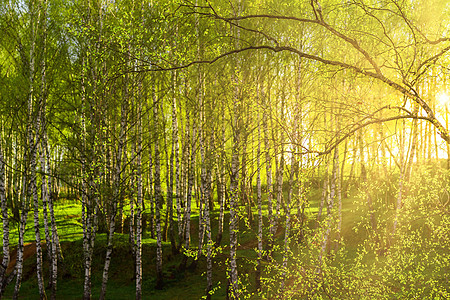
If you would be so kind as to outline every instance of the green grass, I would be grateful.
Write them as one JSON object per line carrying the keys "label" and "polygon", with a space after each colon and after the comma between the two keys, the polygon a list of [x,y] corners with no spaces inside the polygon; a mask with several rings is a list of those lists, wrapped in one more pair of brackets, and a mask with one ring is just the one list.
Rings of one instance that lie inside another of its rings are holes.
{"label": "green grass", "polygon": [[[355,191],[342,201],[342,228],[343,246],[340,251],[324,258],[327,265],[323,272],[323,286],[333,290],[347,290],[355,295],[364,290],[372,291],[373,299],[383,294],[390,295],[399,294],[393,298],[409,295],[405,290],[406,286],[421,287],[410,277],[408,285],[402,282],[403,266],[392,259],[406,249],[391,247],[389,253],[377,253],[374,247],[377,242],[368,230],[363,227],[368,217],[363,198],[362,200]],[[198,299],[204,296],[206,283],[206,262],[203,256],[195,270],[188,269],[184,272],[178,271],[183,255],[172,255],[169,241],[163,242],[163,269],[165,285],[162,290],[155,290],[156,278],[155,266],[156,250],[156,242],[148,232],[144,232],[143,241],[143,299]],[[80,202],[72,201],[65,201],[58,204],[55,209],[58,229],[65,259],[59,270],[58,289],[58,299],[80,299],[83,291],[83,260],[81,210]],[[308,219],[305,223],[307,236],[297,244],[298,227],[293,223],[291,249],[292,253],[288,262],[288,278],[294,279],[294,290],[298,293],[315,287],[317,280],[316,268],[320,245],[314,244],[314,236],[320,191],[316,190],[309,193],[309,207],[304,211]],[[115,233],[114,248],[109,277],[107,299],[129,299],[135,296],[134,267],[127,234]],[[258,214],[256,206],[252,207],[253,221],[251,225],[246,219],[247,212],[244,206],[239,206],[239,247],[237,253],[238,270],[247,295],[252,299],[261,299],[254,292],[255,263],[257,258],[256,247],[257,221]],[[229,241],[228,214],[226,212],[221,249],[215,254],[213,267],[214,299],[224,299],[226,294],[226,272],[229,255]],[[107,237],[105,233],[99,233],[96,238],[92,271],[92,297],[97,299],[100,290]],[[272,263],[262,261],[265,268],[263,275],[266,279],[265,285],[276,290],[282,274],[279,268],[283,258],[281,249],[284,242],[283,230],[275,239],[277,250]],[[24,277],[21,295],[27,299],[39,299],[35,271],[35,258],[30,258],[25,263]],[[437,267],[431,264],[420,273],[425,279],[436,280],[437,284],[426,286],[427,291],[436,286],[442,288],[449,273],[449,266]],[[198,243],[198,209],[193,201],[191,244],[191,250],[196,251]],[[430,242],[421,249],[432,257],[446,257],[446,251]],[[25,238],[26,242],[34,241],[33,219],[30,212]],[[211,214],[213,240],[217,234],[218,206]],[[427,262],[411,251],[408,255],[418,267]],[[268,235],[267,204],[263,206],[264,224],[264,237]],[[427,226],[424,220],[413,221],[413,230],[421,230]],[[12,244],[17,243],[17,227],[11,227]],[[431,239],[430,228],[419,236],[424,240]],[[44,254],[44,272],[47,280],[48,274],[48,261]],[[5,299],[9,299],[12,295],[13,283],[8,288]],[[377,217],[392,218],[392,212],[388,211]],[[292,215],[298,214],[294,207]],[[166,211],[162,210],[162,221]],[[318,296],[323,290],[317,290]],[[44,237],[42,228],[40,236]],[[303,271],[297,271],[301,267]]]}

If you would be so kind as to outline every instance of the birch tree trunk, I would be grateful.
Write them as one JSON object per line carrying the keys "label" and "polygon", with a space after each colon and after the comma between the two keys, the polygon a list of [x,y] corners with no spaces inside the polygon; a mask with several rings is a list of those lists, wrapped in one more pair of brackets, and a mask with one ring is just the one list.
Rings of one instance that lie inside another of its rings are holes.
{"label": "birch tree trunk", "polygon": [[144,101],[142,93],[142,80],[140,79],[138,83],[138,94],[137,103],[138,107],[137,118],[138,125],[137,136],[137,144],[136,163],[137,167],[136,172],[137,181],[136,210],[136,218],[135,251],[135,262],[136,268],[135,272],[136,280],[136,300],[142,299],[142,230],[142,222],[143,200],[142,168],[142,101]]}
{"label": "birch tree trunk", "polygon": [[[30,183],[34,209],[34,224],[36,248],[36,259],[37,277],[39,293],[41,299],[46,299],[43,275],[43,265],[42,248],[40,232],[39,217],[39,197],[37,189],[37,177],[36,173],[37,163],[37,148],[40,143],[41,129],[41,123],[40,116],[44,114],[43,109],[43,95],[42,93],[38,103],[38,112],[37,116],[32,117],[34,108],[33,101],[35,96],[33,84],[34,86],[35,58],[35,50],[36,38],[34,30],[40,30],[42,7],[38,7],[38,13],[37,22],[35,29],[32,24],[32,44],[30,52],[30,90],[29,103],[28,105],[30,117],[33,118],[34,135],[30,134],[29,137],[29,144],[31,148],[30,172],[31,174]],[[39,46],[44,46],[44,56],[45,54],[45,39],[43,44]],[[42,71],[45,79],[45,66]],[[45,57],[42,57],[42,62],[45,62]],[[46,30],[44,25],[44,36]]]}
{"label": "birch tree trunk", "polygon": [[[53,237],[53,229],[50,233],[49,222],[49,217],[51,218],[48,211],[50,206],[50,193],[48,188],[50,187],[50,178],[47,178],[48,171],[46,163],[46,153],[48,150],[45,142],[44,141],[46,133],[44,132],[42,134],[40,151],[41,177],[42,184],[41,185],[41,195],[43,206],[43,218],[47,251],[48,257],[50,264],[50,280],[49,284],[51,288],[51,299],[56,299],[56,291],[57,269],[57,264],[58,258],[55,251],[56,245],[55,240]],[[43,128],[44,131],[47,129]]]}
{"label": "birch tree trunk", "polygon": [[[204,75],[201,66],[198,66],[197,73],[198,71],[198,87],[197,91],[198,95],[198,109],[199,107],[198,130],[199,142],[201,161],[200,185],[199,222],[198,231],[199,235],[198,244],[198,251],[196,259],[192,263],[192,269],[195,269],[202,254],[203,241],[205,230],[205,206],[208,206],[206,193],[207,193],[206,165],[205,150],[205,144],[204,121],[205,116],[204,93],[204,84],[203,86]],[[201,37],[199,27],[199,18],[196,14],[195,23],[195,28],[197,40],[197,59],[201,61]]]}
{"label": "birch tree trunk", "polygon": [[[205,228],[207,243],[206,248],[207,246],[206,253],[207,267],[206,276],[207,274],[206,298],[209,300],[211,299],[212,287],[213,287],[212,278],[212,250],[213,244],[211,231],[210,210],[210,206],[205,202],[204,209]],[[209,188],[206,188],[206,199],[208,199],[210,191]],[[206,177],[211,177],[211,169],[208,169]]]}
{"label": "birch tree trunk", "polygon": [[[191,147],[190,130],[189,119],[190,121],[189,111],[185,108],[185,123],[184,134],[180,141],[182,144],[181,166],[180,189],[180,195],[179,204],[180,206],[179,213],[180,211],[179,228],[179,248],[185,247],[186,245],[185,236],[186,238],[186,218],[187,212],[188,186],[188,181],[190,165],[190,151]],[[183,76],[184,84],[184,92],[187,96],[187,82],[186,76]],[[183,260],[180,266],[182,270],[186,266],[185,258],[187,261],[187,257],[183,257]],[[183,123],[181,119],[180,126],[180,131],[184,131],[182,127]],[[180,115],[183,115],[183,111],[180,105]]]}
{"label": "birch tree trunk", "polygon": [[7,284],[7,276],[6,271],[9,264],[10,259],[9,252],[9,244],[10,240],[9,235],[10,234],[7,201],[5,193],[5,163],[3,154],[2,146],[0,142],[0,202],[2,214],[2,234],[3,232],[2,241],[2,251],[3,255],[2,262],[0,268],[0,299],[3,294]]}
{"label": "birch tree trunk", "polygon": [[[148,173],[148,189],[150,205],[149,223],[150,229],[150,234],[151,238],[155,238],[155,224],[154,211],[155,201],[153,183],[154,185],[153,174],[153,157],[152,146],[150,143],[148,146],[149,157],[148,168],[150,170]],[[150,139],[153,139],[153,136],[150,132]],[[148,123],[150,127],[151,126],[152,126],[149,121]]]}
{"label": "birch tree trunk", "polygon": [[[83,152],[81,156],[81,163],[82,197],[82,210],[83,238],[84,270],[84,286],[83,299],[86,300],[91,298],[91,264],[90,247],[91,239],[90,232],[91,226],[89,210],[89,196],[87,184],[88,168],[86,159],[87,155],[86,138],[87,134],[86,129],[85,113],[86,105],[86,90],[84,76],[85,74],[83,69],[83,72],[81,81],[82,109],[81,121],[82,131],[82,142]],[[85,68],[85,60],[83,56],[82,61],[82,67]]]}
{"label": "birch tree trunk", "polygon": [[[405,180],[405,155],[404,150],[405,146],[406,130],[405,122],[403,119],[402,126],[402,131],[400,135],[400,145],[399,150],[400,154],[399,163],[399,183],[395,208],[395,212],[392,235],[396,233],[396,232],[399,221],[399,217],[402,206],[404,184]],[[431,149],[431,145],[430,146]]]}
{"label": "birch tree trunk", "polygon": [[318,209],[318,213],[317,218],[318,225],[320,225],[321,217],[322,219],[323,208],[327,201],[328,197],[328,166],[327,164],[326,168],[322,185],[322,191],[319,205]]}
{"label": "birch tree trunk", "polygon": [[[203,212],[204,234],[206,237],[206,275],[207,279],[206,292],[206,299],[211,299],[213,285],[212,280],[212,250],[213,244],[211,231],[210,208],[211,185],[212,171],[212,163],[214,154],[212,150],[214,146],[213,137],[212,135],[206,140],[205,138],[207,130],[207,126],[201,130],[203,138],[199,138],[202,144],[200,151],[202,161],[201,188],[201,195],[203,203]],[[213,117],[206,116],[206,108],[202,97],[203,117],[204,122],[201,124],[206,124],[205,120]],[[209,111],[214,110],[210,106]]]}
{"label": "birch tree trunk", "polygon": [[225,195],[224,169],[224,165],[225,149],[224,151],[225,143],[225,132],[224,115],[224,111],[222,107],[221,112],[222,117],[221,121],[222,125],[221,130],[221,135],[219,141],[219,153],[217,157],[217,168],[216,172],[217,176],[217,190],[219,206],[218,229],[218,231],[215,243],[216,247],[220,246],[222,240],[223,232],[224,215]]}
{"label": "birch tree trunk", "polygon": [[[322,234],[321,248],[319,254],[318,259],[319,265],[317,270],[320,274],[322,270],[323,261],[323,257],[326,253],[329,242],[329,237],[331,232],[332,220],[332,215],[333,203],[335,195],[334,181],[332,179],[330,184],[329,182],[328,167],[328,163],[326,163],[326,171],[324,180],[323,189],[321,203],[319,209],[319,213],[322,213],[323,205],[326,205],[327,210],[327,214],[326,221],[325,228]],[[324,113],[324,127],[327,128],[327,117]],[[333,165],[332,177],[333,176],[335,168]],[[320,222],[318,226],[322,225]]]}
{"label": "birch tree trunk", "polygon": [[155,85],[153,85],[153,108],[154,126],[156,129],[156,139],[154,152],[155,168],[154,192],[155,194],[155,211],[156,233],[157,240],[156,261],[156,274],[157,278],[156,283],[156,289],[163,289],[162,257],[162,239],[160,211],[162,205],[161,182],[160,163],[159,138],[160,131],[158,126],[159,122],[159,116],[157,96],[156,94]]}
{"label": "birch tree trunk", "polygon": [[[17,247],[17,254],[15,271],[16,275],[16,281],[14,289],[13,299],[18,299],[21,284],[23,269],[23,261],[24,241],[24,237],[27,220],[28,216],[29,206],[29,192],[27,187],[28,185],[27,180],[28,176],[26,172],[28,168],[25,167],[25,174],[23,179],[22,190],[22,209],[20,217],[18,244]],[[24,155],[24,161],[27,162],[27,155]]]}
{"label": "birch tree trunk", "polygon": [[[337,250],[341,242],[342,213],[342,206],[341,183],[340,166],[339,149],[338,145],[335,149],[334,154],[333,169],[334,167],[333,174],[333,178],[335,189],[335,198],[334,202],[337,202],[337,210],[338,216],[337,233],[338,239],[337,237],[336,250]],[[335,122],[336,130],[339,135],[340,127],[339,118],[339,114],[335,116]]]}
{"label": "birch tree trunk", "polygon": [[[283,186],[284,164],[284,137],[283,128],[281,128],[278,138],[279,138],[278,143],[280,143],[279,148],[279,163],[277,166],[276,174],[277,174],[276,182],[277,190],[276,219],[277,221],[276,227],[280,226],[280,220],[281,208],[283,200]],[[284,112],[285,108],[285,98],[283,92],[281,104],[280,115],[281,123],[284,124],[285,122]]]}
{"label": "birch tree trunk", "polygon": [[[230,298],[234,299],[238,299],[240,295],[236,257],[238,224],[237,208],[237,204],[239,193],[238,189],[239,177],[239,162],[240,142],[241,138],[240,134],[241,128],[240,112],[241,103],[238,76],[237,70],[240,64],[236,61],[236,69],[233,73],[233,83],[235,87],[234,92],[232,119],[233,137],[231,165],[230,190],[230,220],[229,224],[230,242],[230,248],[229,287],[230,287],[229,294]],[[237,36],[239,37],[240,33],[238,28]],[[241,3],[239,2],[239,9],[241,9]]]}
{"label": "birch tree trunk", "polygon": [[230,223],[229,227],[230,237],[230,286],[230,295],[232,299],[238,299],[240,294],[239,292],[238,277],[237,265],[236,261],[237,239],[238,224],[237,207],[238,188],[239,170],[239,152],[240,136],[237,128],[238,122],[237,100],[235,98],[233,122],[235,130],[233,133],[233,143],[231,167],[230,192]]}
{"label": "birch tree trunk", "polygon": [[[43,279],[42,264],[42,250],[40,237],[39,218],[39,200],[37,191],[36,166],[37,147],[39,140],[40,120],[36,116],[34,109],[34,103],[35,93],[34,89],[35,63],[36,31],[38,30],[40,22],[40,15],[36,16],[35,1],[30,1],[28,10],[31,16],[30,27],[30,37],[31,43],[29,55],[28,81],[29,85],[29,90],[27,102],[27,113],[28,117],[26,131],[26,148],[29,153],[29,161],[25,160],[25,171],[30,175],[24,177],[25,182],[23,186],[26,190],[26,198],[33,197],[34,219],[34,224],[36,248],[37,277],[40,299],[46,299]],[[28,200],[24,200],[23,205],[21,219],[21,223],[19,229],[19,242],[17,255],[16,268],[17,276],[13,299],[17,299],[18,297],[21,284],[23,268],[23,239],[28,211]]]}
{"label": "birch tree trunk", "polygon": [[[95,242],[96,231],[97,229],[98,196],[95,191],[94,179],[93,178],[96,173],[94,165],[96,153],[95,145],[90,145],[88,142],[95,139],[95,133],[93,130],[94,116],[93,118],[95,108],[92,103],[93,99],[89,97],[90,93],[88,93],[86,79],[92,79],[88,77],[88,65],[91,60],[89,56],[82,56],[82,62],[81,95],[82,99],[81,130],[82,151],[81,155],[82,201],[83,246],[84,262],[84,270],[83,299],[91,299],[91,273],[92,259]],[[87,120],[86,113],[89,112],[89,132],[87,126]],[[95,83],[96,70],[92,70],[93,74]],[[91,45],[87,49],[92,50]],[[95,85],[91,88],[95,91]]]}
{"label": "birch tree trunk", "polygon": [[[34,215],[33,214],[34,220],[35,239],[36,245],[36,256],[37,278],[38,282],[39,294],[41,299],[46,299],[45,289],[44,285],[43,276],[43,268],[42,247],[40,234],[39,215],[39,198],[37,190],[36,161],[36,153],[38,141],[38,136],[36,135],[36,140],[33,139],[29,142],[32,146],[30,167],[31,177],[30,186],[31,184],[31,191],[33,199]],[[35,125],[37,134],[40,130],[39,129],[40,126],[38,121]]]}
{"label": "birch tree trunk", "polygon": [[[41,4],[42,18],[42,50],[43,52],[41,60],[41,84],[40,101],[42,109],[40,117],[42,125],[40,147],[41,180],[42,182],[41,191],[43,206],[43,215],[46,241],[48,256],[50,264],[50,280],[49,284],[51,289],[51,299],[56,299],[57,283],[58,258],[59,242],[53,206],[53,200],[50,196],[52,189],[50,174],[50,155],[48,146],[46,107],[47,98],[46,63],[47,19],[47,0],[43,0]],[[49,227],[49,218],[50,220],[50,230]]]}
{"label": "birch tree trunk", "polygon": [[[173,192],[174,178],[178,174],[174,174],[179,170],[174,170],[174,168],[177,168],[178,158],[178,146],[175,146],[178,142],[176,107],[175,84],[176,81],[174,77],[177,76],[174,74],[172,78],[172,136],[171,151],[170,158],[168,190],[168,204],[167,204],[169,212],[169,237],[171,244],[172,251],[173,255],[177,255],[178,251],[175,240],[175,230],[173,220],[173,198],[177,199],[178,186],[176,186],[176,191],[175,196]],[[179,221],[180,214],[177,209],[177,216]],[[175,165],[174,167],[174,162],[175,156],[177,156]],[[176,185],[179,183],[176,177]],[[179,200],[176,200],[178,205]]]}
{"label": "birch tree trunk", "polygon": [[[111,261],[113,248],[113,243],[115,228],[117,209],[117,205],[123,202],[123,193],[122,180],[126,163],[127,142],[126,142],[128,127],[129,92],[128,88],[129,80],[127,73],[124,78],[123,89],[123,96],[121,108],[121,118],[120,129],[117,152],[115,167],[115,179],[113,197],[108,202],[110,209],[107,218],[109,218],[109,225],[107,245],[105,260],[102,278],[102,286],[99,299],[105,299],[108,279],[109,275],[109,269]],[[119,222],[122,223],[122,218],[119,214]]]}
{"label": "birch tree trunk", "polygon": [[[187,131],[187,136],[190,140],[188,150],[189,152],[188,157],[189,155],[188,170],[188,183],[186,195],[185,205],[184,224],[184,228],[185,234],[184,238],[185,246],[184,244],[185,251],[189,251],[190,243],[190,224],[191,210],[192,194],[192,190],[194,185],[195,173],[195,159],[196,131],[194,122],[192,122],[192,132],[191,136]],[[181,265],[181,270],[185,269],[188,257],[185,253]],[[191,112],[187,112],[186,130],[189,131],[190,124],[189,120]]]}
{"label": "birch tree trunk", "polygon": [[[261,150],[261,132],[260,111],[258,110],[257,120],[258,122],[257,148],[256,157],[257,169],[256,173],[257,195],[258,217],[258,233],[257,237],[258,241],[257,250],[257,262],[255,278],[255,283],[256,289],[259,293],[261,290],[261,275],[262,267],[263,241],[263,227],[262,200],[261,177],[261,164],[260,160]],[[257,96],[259,99],[259,88],[257,91]],[[260,86],[258,84],[257,88]]]}
{"label": "birch tree trunk", "polygon": [[[176,250],[178,253],[183,239],[183,233],[181,203],[182,196],[181,177],[180,179],[181,173],[181,169],[179,155],[179,150],[178,123],[176,107],[176,98],[174,95],[172,105],[172,144],[175,160],[175,194],[177,213],[178,237],[178,246]],[[177,81],[177,72],[175,78],[175,84]]]}
{"label": "birch tree trunk", "polygon": [[334,202],[337,202],[337,211],[338,215],[337,226],[337,237],[336,250],[338,249],[339,245],[341,242],[341,238],[342,216],[342,199],[341,195],[340,172],[339,151],[339,147],[336,147],[334,152],[333,173],[333,177],[335,193],[335,198]]}
{"label": "birch tree trunk", "polygon": [[269,221],[269,233],[267,249],[268,251],[267,255],[267,259],[271,260],[271,253],[273,245],[274,240],[274,230],[276,222],[273,212],[273,191],[272,174],[272,170],[269,139],[269,126],[267,116],[270,110],[270,103],[269,99],[266,99],[266,95],[264,93],[263,87],[261,87],[262,106],[265,110],[263,113],[263,120],[262,118],[264,132],[265,162],[266,168],[266,172],[267,180],[266,178],[267,194],[268,217]]}
{"label": "birch tree trunk", "polygon": [[291,155],[290,170],[289,185],[288,197],[286,203],[286,209],[285,213],[286,217],[285,224],[284,250],[283,252],[282,269],[283,270],[281,286],[280,290],[282,295],[283,292],[287,274],[288,260],[290,256],[290,241],[291,219],[291,205],[293,198],[293,194],[295,185],[294,178],[297,178],[298,168],[298,163],[296,160],[295,155]]}

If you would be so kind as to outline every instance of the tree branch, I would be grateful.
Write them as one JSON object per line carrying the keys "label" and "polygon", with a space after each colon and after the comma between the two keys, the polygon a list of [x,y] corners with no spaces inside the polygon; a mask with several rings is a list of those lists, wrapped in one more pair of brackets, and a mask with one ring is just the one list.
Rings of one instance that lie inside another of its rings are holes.
{"label": "tree branch", "polygon": [[387,118],[372,120],[359,125],[354,128],[338,139],[323,151],[313,151],[313,153],[318,153],[319,156],[329,154],[344,141],[349,137],[359,130],[370,125],[379,123],[383,123],[395,120],[406,119],[412,119],[425,120],[430,122],[433,123],[433,119],[432,121],[429,117],[418,116],[412,115],[404,115],[400,116],[396,116]]}

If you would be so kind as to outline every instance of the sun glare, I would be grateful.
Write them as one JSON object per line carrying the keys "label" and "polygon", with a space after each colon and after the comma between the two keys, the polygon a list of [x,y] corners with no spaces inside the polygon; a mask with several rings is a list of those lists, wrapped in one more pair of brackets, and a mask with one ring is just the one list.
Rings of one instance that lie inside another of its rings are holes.
{"label": "sun glare", "polygon": [[436,96],[436,98],[439,104],[443,106],[446,106],[450,104],[450,97],[446,91],[440,91]]}

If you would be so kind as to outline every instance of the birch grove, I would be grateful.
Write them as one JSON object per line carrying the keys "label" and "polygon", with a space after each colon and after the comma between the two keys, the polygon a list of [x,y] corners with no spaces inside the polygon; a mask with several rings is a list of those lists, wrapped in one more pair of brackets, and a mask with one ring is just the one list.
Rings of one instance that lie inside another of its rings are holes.
{"label": "birch grove", "polygon": [[31,297],[100,299],[131,298],[281,299],[326,298],[448,298],[449,194],[450,135],[448,125],[449,102],[450,4],[445,0],[396,1],[336,0],[226,1],[104,1],[13,0],[0,2],[0,196],[2,236],[0,275],[0,297],[18,299]]}

